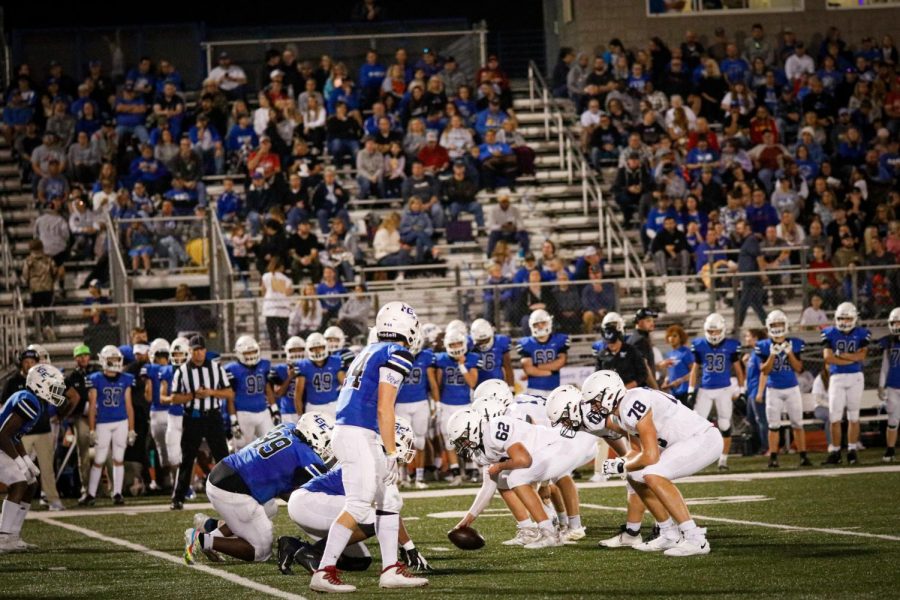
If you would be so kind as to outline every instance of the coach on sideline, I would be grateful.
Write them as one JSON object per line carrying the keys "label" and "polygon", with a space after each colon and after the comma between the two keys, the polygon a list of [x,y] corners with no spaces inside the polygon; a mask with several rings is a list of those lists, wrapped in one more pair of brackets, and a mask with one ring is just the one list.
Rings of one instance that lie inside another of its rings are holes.
{"label": "coach on sideline", "polygon": [[181,442],[182,458],[171,503],[171,510],[181,510],[188,488],[191,483],[194,461],[204,437],[216,462],[220,461],[228,455],[228,451],[222,417],[222,402],[232,400],[235,392],[230,388],[225,370],[217,363],[213,363],[207,357],[206,345],[203,337],[198,335],[190,339],[191,359],[180,366],[174,373],[172,384],[173,391],[172,402],[176,404],[184,404],[183,430]]}

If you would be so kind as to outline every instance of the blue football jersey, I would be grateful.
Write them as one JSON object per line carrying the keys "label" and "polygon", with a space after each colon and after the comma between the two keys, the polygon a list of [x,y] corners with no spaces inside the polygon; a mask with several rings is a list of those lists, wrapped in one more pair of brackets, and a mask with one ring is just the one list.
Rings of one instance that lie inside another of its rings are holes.
{"label": "blue football jersey", "polygon": [[255,365],[250,367],[238,362],[233,362],[224,367],[230,385],[234,391],[234,402],[236,410],[257,413],[267,410],[266,390],[270,368],[270,360],[261,360]]}
{"label": "blue football jersey", "polygon": [[87,376],[86,381],[88,389],[95,389],[97,393],[96,410],[96,423],[116,422],[128,419],[125,401],[125,392],[135,384],[133,375],[126,373],[120,373],[112,377],[108,377],[102,372],[98,371]]}
{"label": "blue football jersey", "polygon": [[[690,371],[694,362],[692,350],[686,346],[682,346],[669,352],[665,358],[675,360],[674,364],[667,369],[667,380],[672,381],[682,378],[687,375]],[[689,383],[686,379],[684,382],[675,387],[670,389],[669,392],[674,395],[679,395],[687,393],[689,387]]]}
{"label": "blue football jersey", "polygon": [[335,356],[339,358],[342,366],[342,370],[346,371],[355,358],[354,352],[348,348],[342,348],[332,353],[331,356]]}
{"label": "blue football jersey", "polygon": [[[180,417],[184,414],[184,404],[171,404],[168,409],[169,414],[173,416]],[[168,365],[164,368],[168,371],[165,376],[169,384],[169,389],[171,393],[173,379],[176,368],[174,365]]]}
{"label": "blue football jersey", "polygon": [[746,369],[746,383],[748,402],[754,402],[757,395],[760,381],[761,371],[760,358],[755,352],[749,356]]}
{"label": "blue football jersey", "polygon": [[[434,365],[441,371],[440,386],[440,403],[451,405],[468,405],[471,401],[472,390],[468,385],[456,359],[450,357],[445,351],[436,355]],[[475,352],[467,352],[464,363],[467,369],[477,368],[479,357]]]}
{"label": "blue football jersey", "polygon": [[340,467],[334,469],[316,477],[306,483],[301,487],[309,492],[318,493],[323,493],[332,496],[344,496],[345,492],[342,480],[342,471]]}
{"label": "blue football jersey", "polygon": [[269,379],[273,386],[282,384],[286,379],[290,377],[290,383],[289,384],[284,395],[277,398],[278,407],[282,414],[296,414],[296,410],[294,402],[294,397],[296,386],[296,377],[291,377],[290,376],[290,368],[288,364],[279,364],[271,369]]}
{"label": "blue football jersey", "polygon": [[692,351],[694,355],[694,361],[700,365],[702,371],[702,375],[699,387],[705,389],[720,389],[731,386],[731,377],[732,363],[738,360],[740,344],[736,339],[727,338],[714,347],[703,337],[698,337],[692,341]]}
{"label": "blue football jersey", "polygon": [[[795,387],[799,385],[796,374],[789,361],[786,355],[780,354],[775,357],[772,369],[769,373],[766,386],[775,389],[785,389]],[[758,342],[756,346],[755,353],[759,357],[760,365],[769,359],[771,352],[772,340],[765,339]],[[799,357],[806,344],[801,340],[797,338],[786,338],[791,344],[794,355]]]}
{"label": "blue football jersey", "polygon": [[167,384],[168,393],[171,394],[172,390],[172,385],[173,371],[170,365],[164,365],[153,363],[147,363],[142,369],[141,374],[151,381],[151,411],[169,410],[169,405],[162,404],[160,400],[161,384],[164,380]]}
{"label": "blue football jersey", "polygon": [[[868,346],[871,338],[871,334],[868,329],[861,327],[856,327],[848,333],[843,333],[833,326],[822,330],[822,339],[825,346],[833,350],[836,354],[851,353],[856,352]],[[858,373],[862,372],[862,362],[858,361],[848,365],[829,365],[829,374],[837,374]]]}
{"label": "blue football jersey", "polygon": [[336,353],[329,356],[320,367],[309,359],[303,359],[297,362],[295,369],[296,374],[305,379],[304,392],[304,405],[308,404],[313,406],[329,404],[337,400],[340,389],[338,378],[338,373],[345,370],[343,364],[341,356]]}
{"label": "blue football jersey", "polygon": [[511,341],[509,337],[505,335],[498,334],[494,336],[494,342],[492,348],[486,351],[474,350],[479,357],[478,372],[478,384],[491,379],[496,379],[505,380],[503,366],[504,358],[511,348]]}
{"label": "blue football jersey", "polygon": [[[541,343],[535,337],[524,337],[519,340],[517,350],[521,358],[531,359],[533,365],[537,367],[554,361],[561,355],[567,353],[569,349],[569,340],[567,335],[559,333],[553,333],[545,343]],[[528,376],[528,388],[550,392],[560,385],[560,374],[556,372],[549,376],[536,377]]]}
{"label": "blue football jersey", "polygon": [[314,477],[327,472],[323,462],[313,449],[294,433],[294,424],[284,423],[277,426],[264,436],[254,441],[236,453],[227,456],[223,461],[237,472],[249,489],[253,498],[263,504],[283,494],[290,493]]}
{"label": "blue football jersey", "polygon": [[429,392],[428,369],[432,367],[435,359],[435,355],[432,349],[425,348],[414,358],[412,368],[400,387],[396,402],[399,403],[411,403],[427,400]]}
{"label": "blue football jersey", "polygon": [[896,336],[886,336],[878,342],[884,353],[883,360],[887,362],[887,372],[884,387],[900,389],[900,339]]}
{"label": "blue football jersey", "polygon": [[29,390],[21,390],[14,393],[7,399],[0,409],[0,429],[4,426],[9,418],[14,414],[18,414],[24,422],[17,431],[13,433],[13,439],[16,443],[21,442],[22,436],[27,435],[35,426],[41,417],[44,410],[43,404],[40,399]]}
{"label": "blue football jersey", "polygon": [[402,382],[412,368],[413,358],[409,350],[398,344],[387,342],[379,342],[368,346],[352,361],[339,394],[336,423],[342,425],[350,425],[378,431],[377,406],[381,367],[397,372]]}

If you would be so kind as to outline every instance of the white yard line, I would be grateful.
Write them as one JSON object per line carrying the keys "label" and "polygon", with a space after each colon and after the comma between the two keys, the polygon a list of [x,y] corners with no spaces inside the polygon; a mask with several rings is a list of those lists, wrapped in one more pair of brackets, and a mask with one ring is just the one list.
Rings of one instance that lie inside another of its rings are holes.
{"label": "white yard line", "polygon": [[113,544],[188,568],[221,578],[229,582],[269,596],[291,600],[306,600],[303,596],[287,592],[240,576],[230,572],[209,567],[205,565],[197,564],[189,567],[184,563],[182,558],[159,551],[153,550],[145,546],[125,540],[104,535],[96,531],[58,520],[56,516],[75,516],[67,513],[54,513],[52,517],[45,513],[38,516],[40,520],[48,524],[66,529],[83,535],[90,538]]}
{"label": "white yard line", "polygon": [[[767,528],[789,531],[815,532],[827,534],[869,538],[900,542],[900,537],[895,536],[854,531],[843,529],[809,527],[754,521],[742,520],[693,514],[693,518],[697,520]],[[587,503],[581,503],[581,508],[610,511],[623,512],[627,511],[626,507],[600,505]]]}

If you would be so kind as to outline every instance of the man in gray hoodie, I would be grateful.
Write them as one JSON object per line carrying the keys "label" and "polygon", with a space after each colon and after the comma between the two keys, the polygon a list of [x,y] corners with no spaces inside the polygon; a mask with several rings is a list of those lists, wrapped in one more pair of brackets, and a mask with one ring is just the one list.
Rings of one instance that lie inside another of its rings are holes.
{"label": "man in gray hoodie", "polygon": [[60,215],[64,199],[58,195],[50,198],[50,203],[48,209],[34,221],[34,237],[43,243],[44,252],[52,258],[56,266],[57,272],[56,278],[60,285],[61,293],[65,294],[64,283],[65,272],[64,263],[68,258],[68,245],[70,233],[66,219]]}

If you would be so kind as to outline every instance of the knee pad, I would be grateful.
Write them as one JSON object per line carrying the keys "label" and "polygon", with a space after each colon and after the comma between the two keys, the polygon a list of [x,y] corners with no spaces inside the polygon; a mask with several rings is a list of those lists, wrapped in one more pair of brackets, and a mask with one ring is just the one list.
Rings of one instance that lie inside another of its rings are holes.
{"label": "knee pad", "polygon": [[346,512],[352,516],[358,525],[367,524],[373,524],[375,519],[375,513],[371,504],[361,501],[348,499],[345,506]]}
{"label": "knee pad", "polygon": [[376,533],[374,522],[370,523],[357,523],[360,529],[368,538],[375,537]]}
{"label": "knee pad", "polygon": [[271,520],[275,520],[274,519],[277,514],[277,505],[274,500],[272,500],[263,505],[266,516]]}
{"label": "knee pad", "polygon": [[339,570],[348,571],[364,571],[368,569],[372,562],[371,556],[363,557],[355,557],[342,554],[339,558],[336,565]]}
{"label": "knee pad", "polygon": [[896,430],[900,424],[900,420],[896,419],[893,419],[889,418],[887,424],[887,428],[892,430]]}
{"label": "knee pad", "polygon": [[[780,429],[780,425],[774,425],[776,424],[769,423],[768,429],[769,431],[774,433],[779,431]],[[725,437],[724,434],[723,432],[723,437]]]}
{"label": "knee pad", "polygon": [[719,423],[719,427],[721,434],[723,438],[730,438],[732,434],[732,428],[729,422],[727,428],[723,428],[722,425],[721,420]]}

